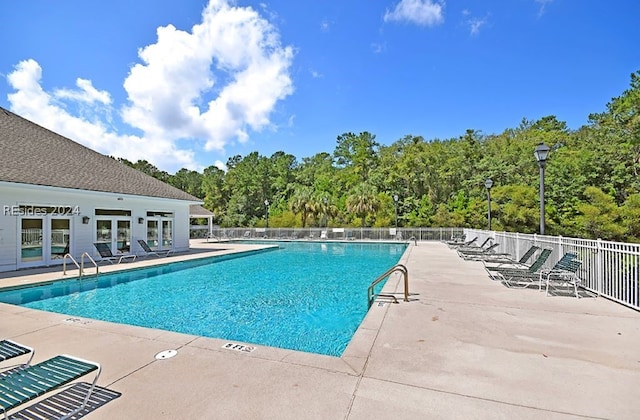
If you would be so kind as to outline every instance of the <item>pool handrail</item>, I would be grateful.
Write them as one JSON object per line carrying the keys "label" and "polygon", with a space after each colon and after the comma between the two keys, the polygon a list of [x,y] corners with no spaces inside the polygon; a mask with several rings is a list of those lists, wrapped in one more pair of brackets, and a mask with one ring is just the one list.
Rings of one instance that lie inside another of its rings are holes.
{"label": "pool handrail", "polygon": [[404,278],[404,301],[407,302],[409,301],[408,297],[409,293],[408,282],[408,269],[402,264],[397,264],[386,271],[372,282],[369,286],[367,291],[368,297],[368,306],[371,307],[374,297],[377,296],[389,297],[392,298],[394,303],[399,303],[395,295],[389,294],[374,294],[374,287],[379,283],[389,276],[394,272],[398,271],[402,273]]}
{"label": "pool handrail", "polygon": [[85,251],[81,256],[81,263],[79,264],[72,255],[68,253],[63,256],[63,275],[66,275],[67,269],[66,271],[67,257],[75,264],[79,271],[80,278],[82,278],[84,274],[84,260],[85,256],[90,260],[96,269],[95,275],[99,275],[99,269],[98,265],[94,259]]}

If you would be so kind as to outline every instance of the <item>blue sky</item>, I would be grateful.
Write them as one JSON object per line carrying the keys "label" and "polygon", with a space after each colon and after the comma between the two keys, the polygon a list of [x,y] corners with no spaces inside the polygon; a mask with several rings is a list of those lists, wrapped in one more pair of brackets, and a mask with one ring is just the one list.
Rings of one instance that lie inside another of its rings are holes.
{"label": "blue sky", "polygon": [[171,174],[183,167],[198,170],[214,164],[222,168],[229,157],[257,151],[266,157],[280,150],[300,158],[334,150],[338,134],[369,131],[385,146],[407,135],[422,135],[426,140],[458,137],[471,128],[488,135],[518,126],[521,120],[553,115],[573,129],[586,124],[589,113],[605,111],[606,103],[629,87],[630,74],[640,69],[640,2],[593,0],[346,0],[303,1],[153,0],[67,1],[33,0],[3,3],[0,7],[0,105],[14,112],[100,152],[132,160],[145,159]]}

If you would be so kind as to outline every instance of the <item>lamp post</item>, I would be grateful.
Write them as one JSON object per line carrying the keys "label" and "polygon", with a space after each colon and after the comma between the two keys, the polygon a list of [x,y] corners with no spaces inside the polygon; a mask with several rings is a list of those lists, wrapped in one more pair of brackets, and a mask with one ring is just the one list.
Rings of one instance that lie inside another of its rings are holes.
{"label": "lamp post", "polygon": [[397,209],[399,197],[396,193],[393,197],[394,203],[395,224],[396,231],[398,227],[398,216]]}
{"label": "lamp post", "polygon": [[491,197],[490,192],[493,185],[493,182],[491,178],[487,178],[484,184],[487,191],[488,203],[488,230],[491,231]]}
{"label": "lamp post", "polygon": [[325,197],[323,199],[324,206],[324,210],[325,226],[326,227],[328,228],[328,199],[329,198]]}
{"label": "lamp post", "polygon": [[540,142],[534,150],[534,154],[537,160],[539,165],[540,183],[540,234],[543,235],[545,234],[545,212],[544,189],[544,172],[546,164],[551,148],[542,142]]}
{"label": "lamp post", "polygon": [[266,214],[265,212],[266,220],[266,228],[270,227],[269,226],[269,204],[270,204],[268,199],[265,199],[264,203],[266,208]]}

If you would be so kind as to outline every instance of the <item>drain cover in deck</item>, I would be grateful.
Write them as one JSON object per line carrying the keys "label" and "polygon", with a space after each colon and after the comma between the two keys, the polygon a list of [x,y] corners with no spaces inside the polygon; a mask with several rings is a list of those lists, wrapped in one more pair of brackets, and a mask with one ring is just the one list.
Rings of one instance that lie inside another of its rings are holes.
{"label": "drain cover in deck", "polygon": [[174,357],[176,354],[177,356],[177,350],[171,349],[172,350],[167,350],[160,352],[155,355],[155,359],[158,360],[162,360]]}

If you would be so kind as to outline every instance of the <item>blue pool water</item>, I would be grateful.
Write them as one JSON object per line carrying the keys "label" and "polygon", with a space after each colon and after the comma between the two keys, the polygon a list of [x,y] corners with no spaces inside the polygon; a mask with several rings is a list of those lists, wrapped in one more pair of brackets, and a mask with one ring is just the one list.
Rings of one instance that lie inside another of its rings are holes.
{"label": "blue pool water", "polygon": [[398,262],[406,248],[406,244],[310,243],[283,242],[278,249],[254,253],[241,257],[216,257],[106,275],[63,281],[31,288],[0,292],[0,301],[42,310],[89,318],[229,340],[233,340],[335,356],[341,355],[367,312],[367,286],[377,277]]}

